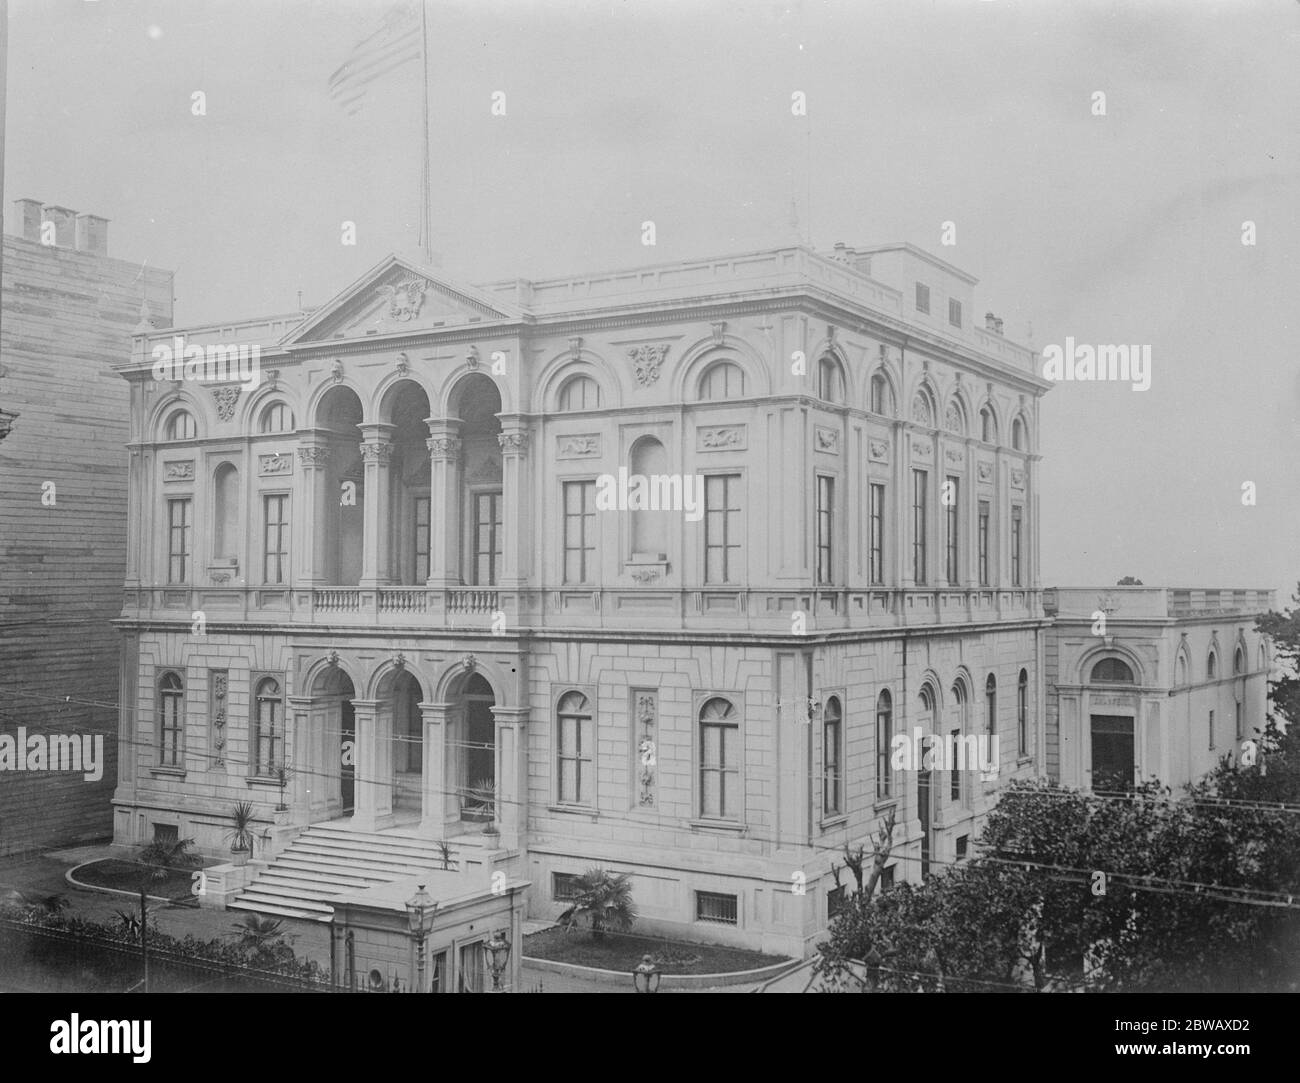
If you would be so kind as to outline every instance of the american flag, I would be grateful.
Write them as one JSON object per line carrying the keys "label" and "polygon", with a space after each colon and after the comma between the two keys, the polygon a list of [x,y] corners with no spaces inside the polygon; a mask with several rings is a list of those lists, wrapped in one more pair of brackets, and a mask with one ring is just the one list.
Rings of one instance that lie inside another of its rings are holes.
{"label": "american flag", "polygon": [[386,13],[378,30],[355,47],[347,61],[331,74],[328,83],[329,96],[350,115],[355,115],[362,107],[371,83],[408,62],[420,59],[423,47],[423,34],[419,8],[413,3],[396,4]]}

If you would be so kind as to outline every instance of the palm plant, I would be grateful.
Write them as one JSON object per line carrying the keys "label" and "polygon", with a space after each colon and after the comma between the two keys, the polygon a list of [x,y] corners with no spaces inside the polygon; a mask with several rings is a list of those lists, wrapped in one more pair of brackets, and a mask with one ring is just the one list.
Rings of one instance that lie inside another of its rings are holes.
{"label": "palm plant", "polygon": [[233,827],[226,832],[226,837],[231,843],[231,853],[251,853],[254,842],[253,824],[254,820],[254,807],[251,802],[241,801],[234,806],[232,814]]}
{"label": "palm plant", "polygon": [[241,922],[234,923],[233,927],[239,935],[238,947],[247,952],[250,961],[256,964],[274,963],[293,957],[293,950],[282,928],[282,920],[263,916],[255,913],[248,913]]}
{"label": "palm plant", "polygon": [[189,849],[194,843],[193,838],[177,839],[156,838],[141,849],[138,859],[149,868],[146,873],[147,880],[157,883],[166,879],[168,872],[176,869],[191,868],[201,864],[202,860],[198,855],[190,853]]}
{"label": "palm plant", "polygon": [[632,898],[629,874],[613,874],[598,866],[588,869],[573,882],[577,893],[568,909],[561,914],[558,920],[561,925],[572,928],[585,915],[590,925],[593,940],[602,941],[608,928],[625,933],[631,929],[636,919],[636,910]]}

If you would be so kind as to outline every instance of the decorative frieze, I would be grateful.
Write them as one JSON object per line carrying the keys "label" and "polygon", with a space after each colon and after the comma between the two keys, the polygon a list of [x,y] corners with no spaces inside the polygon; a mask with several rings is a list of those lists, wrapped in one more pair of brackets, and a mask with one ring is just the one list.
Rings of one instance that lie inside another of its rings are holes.
{"label": "decorative frieze", "polygon": [[563,459],[578,458],[596,456],[600,455],[600,434],[580,434],[578,435],[562,435],[557,438],[557,457]]}
{"label": "decorative frieze", "polygon": [[291,453],[283,453],[263,454],[258,456],[258,468],[259,476],[273,476],[290,475],[293,471],[293,458]]}
{"label": "decorative frieze", "polygon": [[504,432],[498,435],[498,441],[503,453],[510,455],[524,455],[527,451],[529,440],[529,434],[525,431],[514,431],[512,432]]}
{"label": "decorative frieze", "polygon": [[209,745],[214,766],[222,766],[225,761],[225,753],[228,695],[228,670],[209,670],[209,714],[210,724]]}
{"label": "decorative frieze", "polygon": [[958,448],[946,448],[944,456],[946,464],[961,468],[965,463],[965,454],[963,450]]}
{"label": "decorative frieze", "polygon": [[191,460],[179,460],[165,461],[163,478],[164,482],[184,481],[192,481],[195,476],[195,461]]}
{"label": "decorative frieze", "polygon": [[720,426],[704,427],[697,430],[697,451],[744,450],[747,445],[747,430],[745,425]]}
{"label": "decorative frieze", "polygon": [[327,446],[321,445],[307,446],[297,448],[298,462],[305,467],[321,467],[329,461],[331,449]]}
{"label": "decorative frieze", "polygon": [[219,420],[227,422],[233,419],[238,399],[242,388],[238,384],[217,387],[210,389],[215,401]]}
{"label": "decorative frieze", "polygon": [[656,382],[660,374],[660,370],[668,349],[667,345],[645,344],[628,348],[627,353],[632,364],[636,379],[642,387],[647,387]]}
{"label": "decorative frieze", "polygon": [[658,694],[656,690],[634,689],[632,693],[636,756],[636,776],[638,780],[638,790],[637,803],[639,807],[653,808],[657,803],[657,712]]}

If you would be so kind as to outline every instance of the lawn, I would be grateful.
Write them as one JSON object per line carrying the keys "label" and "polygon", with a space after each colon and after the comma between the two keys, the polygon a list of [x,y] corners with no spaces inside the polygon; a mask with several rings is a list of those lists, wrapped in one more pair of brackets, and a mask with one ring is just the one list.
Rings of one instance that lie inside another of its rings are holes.
{"label": "lawn", "polygon": [[774,956],[730,947],[610,933],[601,941],[594,940],[589,930],[580,928],[568,931],[558,927],[527,936],[524,942],[524,953],[527,957],[630,973],[647,953],[662,973],[683,975],[728,973],[755,969],[787,961],[786,957]]}
{"label": "lawn", "polygon": [[[140,865],[116,859],[105,859],[79,866],[75,872],[75,879],[85,884],[138,893],[142,879],[149,872]],[[193,874],[199,869],[197,865],[194,869],[176,868],[167,870],[162,880],[149,879],[145,889],[152,896],[184,901],[192,897]]]}

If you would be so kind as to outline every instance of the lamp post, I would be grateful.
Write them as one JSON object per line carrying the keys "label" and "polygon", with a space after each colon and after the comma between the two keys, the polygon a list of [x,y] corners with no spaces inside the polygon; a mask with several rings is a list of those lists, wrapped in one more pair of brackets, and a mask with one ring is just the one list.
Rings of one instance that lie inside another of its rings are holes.
{"label": "lamp post", "polygon": [[501,974],[505,971],[511,948],[510,942],[504,936],[505,930],[496,930],[484,946],[489,956],[489,964],[493,981],[493,992],[502,992],[500,981]]}
{"label": "lamp post", "polygon": [[415,938],[417,954],[417,977],[416,992],[424,992],[424,971],[425,967],[424,948],[425,939],[431,930],[438,903],[426,892],[424,884],[419,884],[416,894],[405,903],[411,935]]}
{"label": "lamp post", "polygon": [[633,972],[634,988],[637,993],[653,993],[658,991],[661,978],[661,974],[653,962],[651,955],[645,954]]}

